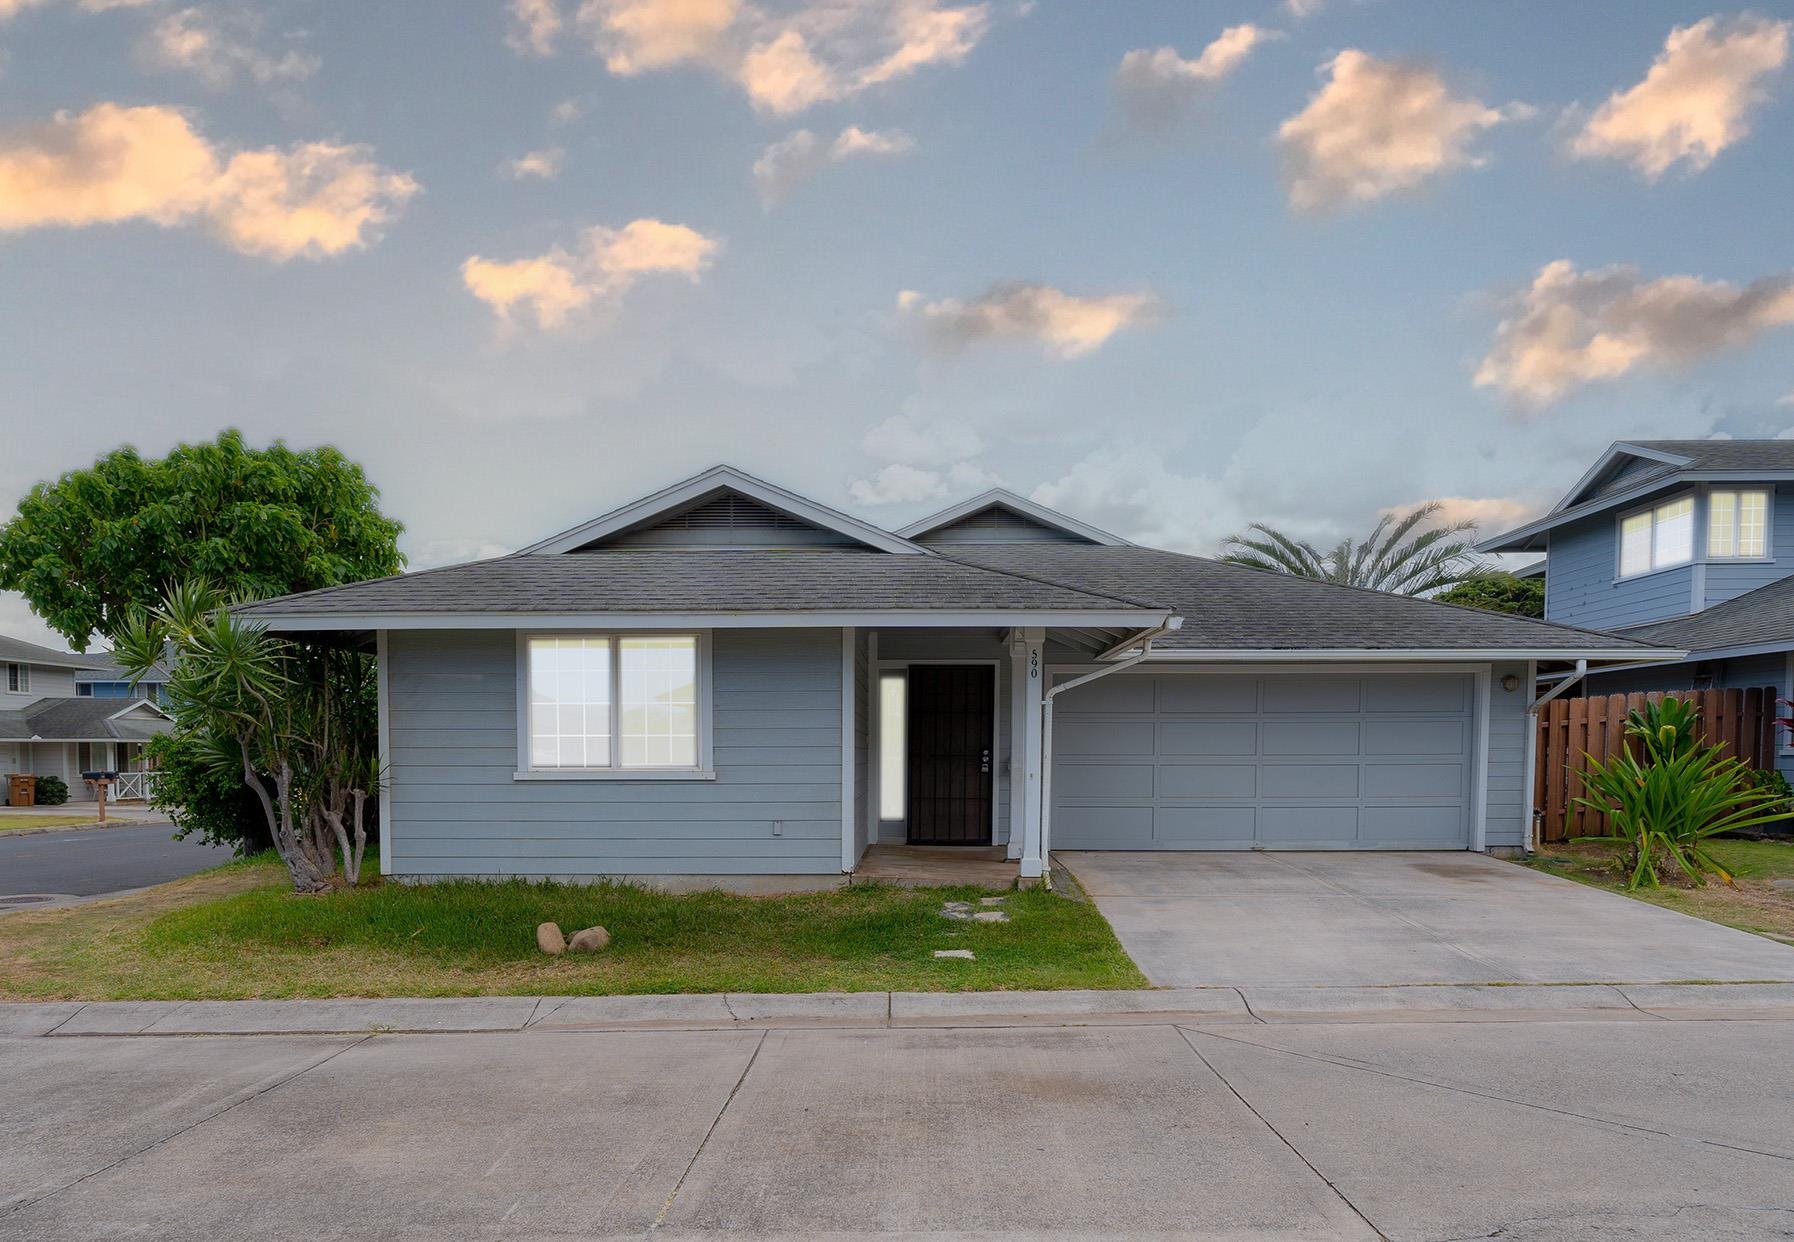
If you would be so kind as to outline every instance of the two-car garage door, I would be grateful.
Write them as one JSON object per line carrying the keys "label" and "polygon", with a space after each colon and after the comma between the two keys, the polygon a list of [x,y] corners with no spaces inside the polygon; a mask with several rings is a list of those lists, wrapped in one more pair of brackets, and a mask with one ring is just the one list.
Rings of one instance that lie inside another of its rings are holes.
{"label": "two-car garage door", "polygon": [[1356,674],[1171,672],[1119,673],[1061,694],[1055,704],[1051,842],[1053,849],[1465,849],[1471,845],[1474,682],[1470,673],[1393,671]]}

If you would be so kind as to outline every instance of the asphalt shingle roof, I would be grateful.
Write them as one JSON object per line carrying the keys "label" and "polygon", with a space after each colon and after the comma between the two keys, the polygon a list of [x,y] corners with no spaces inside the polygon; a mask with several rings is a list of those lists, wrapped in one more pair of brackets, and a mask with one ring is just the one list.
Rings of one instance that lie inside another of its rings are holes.
{"label": "asphalt shingle roof", "polygon": [[611,550],[550,555],[518,555],[324,589],[243,606],[237,610],[244,617],[364,616],[394,613],[752,612],[826,610],[937,610],[1080,611],[1155,610],[1156,606],[1133,597],[1034,580],[933,555],[843,551],[728,550],[694,551]]}
{"label": "asphalt shingle roof", "polygon": [[30,663],[60,667],[85,668],[101,667],[108,662],[105,655],[81,655],[60,651],[0,634],[0,662]]}
{"label": "asphalt shingle roof", "polygon": [[109,740],[142,741],[169,731],[172,726],[168,721],[149,713],[141,713],[130,719],[114,721],[111,717],[133,706],[130,701],[116,699],[72,698],[46,698],[27,703],[23,708],[0,712],[0,738],[15,740],[105,741]]}
{"label": "asphalt shingle roof", "polygon": [[1632,639],[1515,616],[1256,570],[1219,561],[1148,548],[1034,544],[953,545],[942,552],[980,565],[1029,574],[1099,592],[1125,590],[1171,608],[1184,617],[1183,628],[1154,641],[1155,649],[1172,652],[1179,650],[1425,649],[1609,650],[1648,646]]}
{"label": "asphalt shingle roof", "polygon": [[1623,632],[1628,636],[1686,650],[1697,656],[1702,651],[1783,644],[1794,649],[1794,577],[1788,577],[1686,617],[1627,628]]}
{"label": "asphalt shingle roof", "polygon": [[1692,463],[1681,469],[1738,471],[1763,470],[1794,470],[1794,440],[1765,439],[1735,440],[1709,440],[1630,440],[1623,443],[1689,458]]}

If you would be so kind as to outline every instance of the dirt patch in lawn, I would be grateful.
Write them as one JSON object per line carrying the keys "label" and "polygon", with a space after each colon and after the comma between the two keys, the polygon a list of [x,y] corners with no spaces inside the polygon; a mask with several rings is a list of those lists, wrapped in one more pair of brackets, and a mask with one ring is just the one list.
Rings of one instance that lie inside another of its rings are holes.
{"label": "dirt patch in lawn", "polygon": [[1687,914],[1794,945],[1794,887],[1779,886],[1774,882],[1794,880],[1794,843],[1775,841],[1716,840],[1711,851],[1735,874],[1733,887],[1712,879],[1702,888],[1682,880],[1657,888],[1626,892],[1618,847],[1604,843],[1566,843],[1546,846],[1526,865]]}

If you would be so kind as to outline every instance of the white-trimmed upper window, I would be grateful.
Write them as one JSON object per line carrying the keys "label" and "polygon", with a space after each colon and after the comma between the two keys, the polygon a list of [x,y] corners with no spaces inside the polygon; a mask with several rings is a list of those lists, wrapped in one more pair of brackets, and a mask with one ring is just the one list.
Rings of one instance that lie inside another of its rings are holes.
{"label": "white-trimmed upper window", "polygon": [[1694,554],[1694,501],[1692,496],[1685,496],[1622,517],[1620,524],[1620,577],[1626,577],[1689,563]]}
{"label": "white-trimmed upper window", "polygon": [[1768,492],[1764,490],[1710,491],[1708,498],[1707,556],[1712,559],[1762,559],[1768,556]]}
{"label": "white-trimmed upper window", "polygon": [[7,673],[6,688],[9,692],[18,693],[28,693],[30,688],[29,665],[22,663],[7,663]]}
{"label": "white-trimmed upper window", "polygon": [[700,765],[700,636],[693,634],[638,635],[534,635],[527,640],[525,655],[528,690],[528,768],[533,771],[695,771]]}

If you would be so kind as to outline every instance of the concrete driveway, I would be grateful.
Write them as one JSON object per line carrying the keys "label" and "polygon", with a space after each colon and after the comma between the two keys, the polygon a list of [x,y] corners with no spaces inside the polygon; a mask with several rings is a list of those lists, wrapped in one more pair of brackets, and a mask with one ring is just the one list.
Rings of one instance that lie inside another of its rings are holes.
{"label": "concrete driveway", "polygon": [[1094,900],[1147,977],[1157,986],[1278,986],[1533,982],[1794,981],[1794,948],[1473,853],[1081,853],[1057,854]]}

